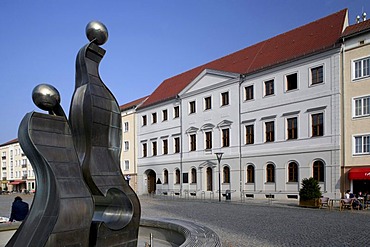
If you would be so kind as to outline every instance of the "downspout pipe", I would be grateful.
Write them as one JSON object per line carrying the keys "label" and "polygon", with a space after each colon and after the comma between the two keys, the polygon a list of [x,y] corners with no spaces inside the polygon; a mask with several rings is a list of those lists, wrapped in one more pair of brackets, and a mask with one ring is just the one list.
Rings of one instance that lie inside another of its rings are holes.
{"label": "downspout pipe", "polygon": [[345,167],[346,149],[345,140],[346,142],[345,129],[345,116],[346,118],[345,109],[345,75],[344,65],[345,59],[344,60],[345,52],[345,39],[343,36],[342,40],[341,53],[341,105],[340,107],[342,115],[341,118],[341,140],[342,140],[340,149],[342,154],[341,160],[340,171],[341,186],[340,190],[341,196],[347,188],[346,187],[346,182],[345,173],[344,171]]}
{"label": "downspout pipe", "polygon": [[182,197],[183,183],[183,139],[183,120],[182,105],[182,101],[179,95],[178,96],[177,94],[176,99],[179,103],[179,107],[180,111],[179,116],[180,114],[180,139],[181,137],[180,141],[181,145],[180,143],[180,197]]}
{"label": "downspout pipe", "polygon": [[242,203],[243,199],[243,181],[242,156],[241,152],[242,140],[242,135],[241,116],[241,108],[242,100],[241,93],[242,95],[241,86],[245,79],[245,75],[243,74],[239,76],[238,95],[238,115],[239,135],[239,169],[240,195],[240,200]]}

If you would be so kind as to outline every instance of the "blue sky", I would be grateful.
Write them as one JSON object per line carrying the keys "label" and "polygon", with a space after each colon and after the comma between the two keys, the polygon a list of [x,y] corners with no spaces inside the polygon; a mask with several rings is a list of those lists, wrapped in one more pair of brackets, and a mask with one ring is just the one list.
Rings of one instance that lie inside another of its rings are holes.
{"label": "blue sky", "polygon": [[0,39],[1,55],[0,67],[1,77],[0,103],[2,111],[0,121],[0,144],[16,138],[20,121],[26,113],[34,110],[41,111],[33,105],[31,95],[33,88],[40,83],[48,83],[57,88],[61,95],[63,108],[68,114],[71,97],[74,89],[75,60],[78,50],[88,42],[85,33],[86,24],[92,20],[99,20],[107,26],[109,34],[108,42],[102,46],[107,52],[100,65],[100,76],[116,97],[120,105],[124,104],[149,94],[164,80],[178,74],[200,65],[336,12],[345,8],[349,8],[349,22],[353,25],[356,15],[361,14],[363,10],[368,12],[370,19],[370,0],[271,0],[258,1],[246,0],[127,0],[85,1],[81,0],[43,1],[0,0],[0,22],[2,26]]}

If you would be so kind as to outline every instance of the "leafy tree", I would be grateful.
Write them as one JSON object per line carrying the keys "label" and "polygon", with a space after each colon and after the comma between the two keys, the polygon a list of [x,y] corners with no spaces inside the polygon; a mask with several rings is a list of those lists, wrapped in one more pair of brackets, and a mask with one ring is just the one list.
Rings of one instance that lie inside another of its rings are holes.
{"label": "leafy tree", "polygon": [[319,182],[312,177],[308,178],[304,178],[301,183],[302,187],[299,192],[300,199],[303,200],[309,200],[313,199],[320,198],[322,194],[320,190]]}

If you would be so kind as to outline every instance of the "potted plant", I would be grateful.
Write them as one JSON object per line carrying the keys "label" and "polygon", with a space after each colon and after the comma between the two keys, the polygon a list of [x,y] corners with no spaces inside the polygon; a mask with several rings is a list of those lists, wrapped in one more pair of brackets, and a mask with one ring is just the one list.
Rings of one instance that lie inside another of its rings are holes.
{"label": "potted plant", "polygon": [[321,189],[317,180],[316,180],[312,177],[308,178],[303,179],[301,184],[302,186],[299,192],[300,200],[299,199],[299,204],[300,206],[309,207],[319,207],[319,201],[322,194],[320,190]]}

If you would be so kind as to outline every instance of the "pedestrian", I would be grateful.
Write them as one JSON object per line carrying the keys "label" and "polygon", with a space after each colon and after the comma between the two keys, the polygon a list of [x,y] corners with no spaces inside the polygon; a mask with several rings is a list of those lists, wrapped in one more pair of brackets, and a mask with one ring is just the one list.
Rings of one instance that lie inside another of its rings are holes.
{"label": "pedestrian", "polygon": [[20,196],[16,196],[18,197],[15,197],[14,201],[12,204],[11,213],[10,217],[9,222],[18,221],[23,221],[26,217],[29,211],[29,206],[27,202],[24,202]]}

